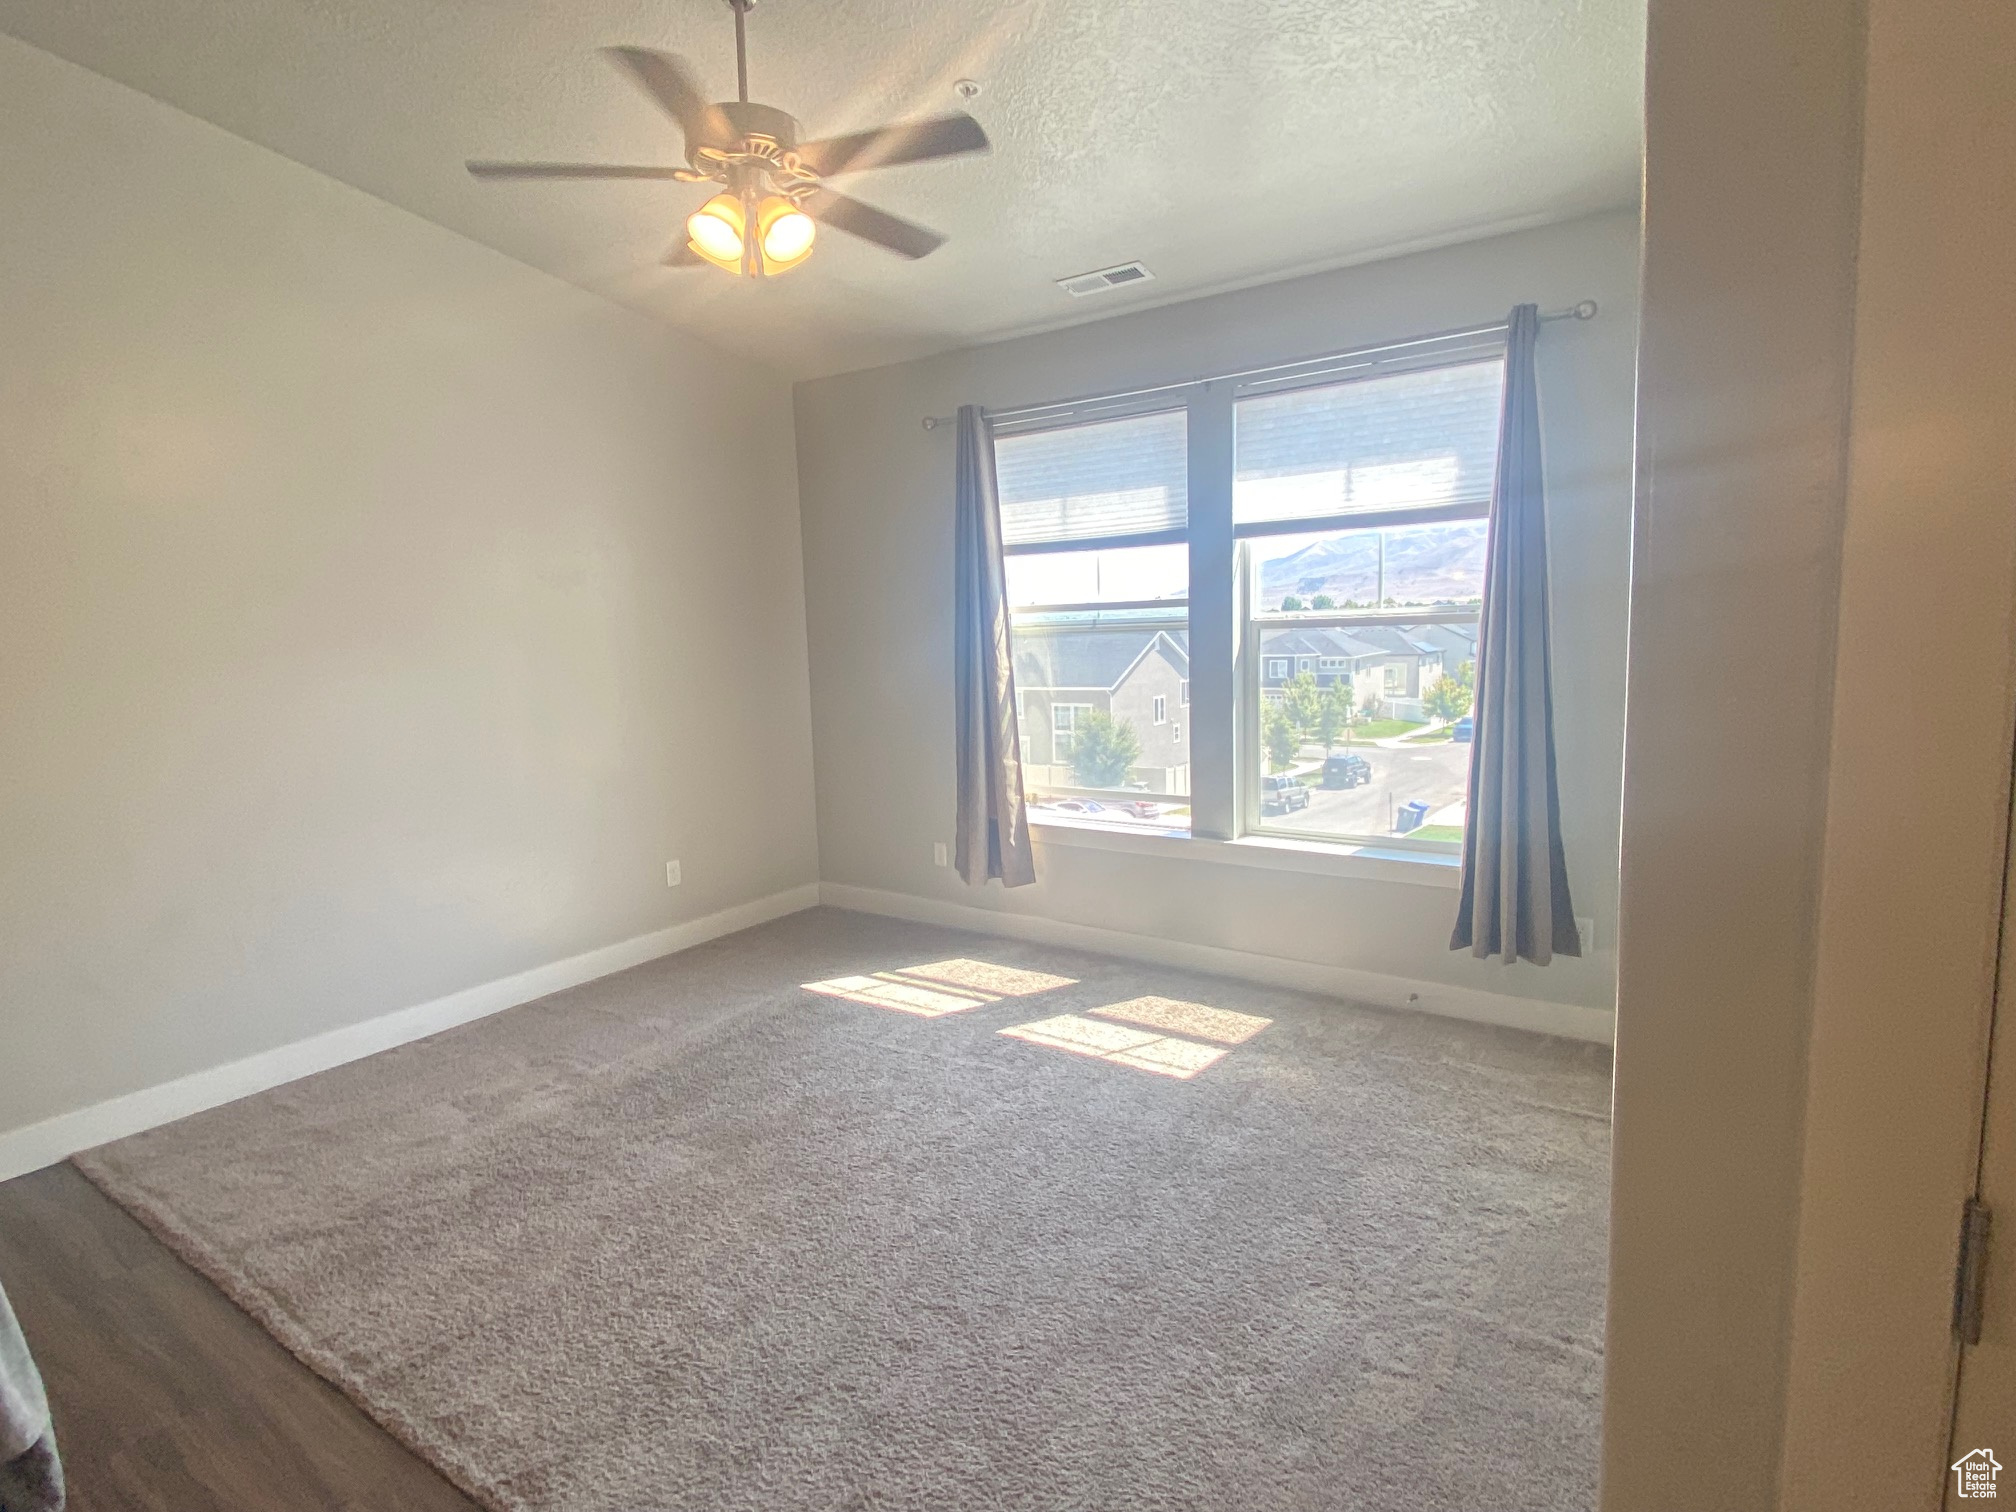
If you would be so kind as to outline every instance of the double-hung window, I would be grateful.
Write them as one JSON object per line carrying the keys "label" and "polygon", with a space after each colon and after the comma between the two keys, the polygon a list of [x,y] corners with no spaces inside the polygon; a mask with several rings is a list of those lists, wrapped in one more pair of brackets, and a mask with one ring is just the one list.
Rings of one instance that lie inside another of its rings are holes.
{"label": "double-hung window", "polygon": [[1453,852],[1463,836],[1478,625],[1503,386],[1503,342],[1472,337],[1162,389],[1144,401],[1040,410],[997,421],[996,449],[1027,791],[1035,821],[1218,835],[1273,834],[1305,840]]}
{"label": "double-hung window", "polygon": [[1189,676],[1187,410],[1165,406],[1143,412],[1073,416],[1066,424],[997,425],[995,443],[1016,683],[1026,746],[1036,760],[1024,763],[1025,790],[1037,819],[1063,823],[1121,822],[1171,831],[1188,831],[1190,776],[1187,751],[1166,716]]}
{"label": "double-hung window", "polygon": [[[1239,777],[1242,825],[1247,831],[1450,850],[1461,842],[1470,750],[1468,724],[1504,378],[1502,348],[1447,352],[1345,374],[1249,382],[1234,397],[1233,534],[1240,606]],[[1284,774],[1305,790],[1307,802],[1288,802],[1277,779]]]}

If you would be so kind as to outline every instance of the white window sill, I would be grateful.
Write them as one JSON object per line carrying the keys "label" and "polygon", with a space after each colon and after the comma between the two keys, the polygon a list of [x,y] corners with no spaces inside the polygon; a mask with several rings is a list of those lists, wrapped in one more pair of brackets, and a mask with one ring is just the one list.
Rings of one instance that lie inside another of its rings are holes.
{"label": "white window sill", "polygon": [[1138,832],[1113,827],[1035,819],[1030,828],[1036,845],[1117,852],[1359,880],[1378,880],[1458,890],[1461,884],[1460,858],[1453,854],[1424,852],[1359,843],[1305,842],[1269,836],[1249,836],[1227,841],[1144,827]]}

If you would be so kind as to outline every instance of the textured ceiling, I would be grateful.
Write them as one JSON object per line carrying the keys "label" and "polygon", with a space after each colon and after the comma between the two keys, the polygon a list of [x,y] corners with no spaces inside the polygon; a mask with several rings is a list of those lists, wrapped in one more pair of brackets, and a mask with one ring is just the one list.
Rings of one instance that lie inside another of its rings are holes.
{"label": "textured ceiling", "polygon": [[[1627,203],[1637,192],[1644,0],[1008,0],[761,0],[750,16],[751,97],[792,111],[813,136],[962,107],[952,83],[969,76],[984,87],[969,107],[995,139],[993,155],[847,177],[839,187],[952,235],[950,245],[914,264],[828,231],[806,266],[765,285],[658,263],[701,190],[673,183],[476,183],[462,171],[465,157],[679,162],[676,134],[595,49],[625,42],[683,52],[719,97],[733,96],[732,15],[719,0],[0,0],[0,28],[516,257],[802,377],[870,365],[1402,249]],[[1140,257],[1157,281],[1079,301],[1063,293],[1054,278]]]}

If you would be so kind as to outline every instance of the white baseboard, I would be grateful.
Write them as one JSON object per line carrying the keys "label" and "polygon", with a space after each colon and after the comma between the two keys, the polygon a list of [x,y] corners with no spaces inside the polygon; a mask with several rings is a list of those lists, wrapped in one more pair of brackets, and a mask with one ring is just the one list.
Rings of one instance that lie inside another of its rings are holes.
{"label": "white baseboard", "polygon": [[471,1021],[816,905],[819,901],[819,886],[809,883],[699,918],[473,987],[0,1134],[0,1181],[56,1163],[70,1155]]}
{"label": "white baseboard", "polygon": [[1604,1010],[1397,977],[1363,970],[1118,931],[1031,914],[990,909],[848,884],[821,882],[820,901],[831,906],[1061,946],[1242,979],[1394,1009],[1421,1012],[1603,1044],[1614,1043],[1614,1015]]}

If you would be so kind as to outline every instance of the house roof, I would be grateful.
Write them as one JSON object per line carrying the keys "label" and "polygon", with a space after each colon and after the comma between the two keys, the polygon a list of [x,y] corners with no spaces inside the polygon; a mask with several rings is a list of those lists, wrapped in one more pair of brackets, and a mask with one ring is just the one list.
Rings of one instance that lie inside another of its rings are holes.
{"label": "house roof", "polygon": [[1475,660],[1479,628],[1473,623],[1432,623],[1402,627],[1403,633],[1412,638],[1426,641],[1441,647],[1446,656],[1453,652],[1459,659]]}
{"label": "house roof", "polygon": [[1015,675],[1019,686],[1026,689],[1075,688],[1113,690],[1120,685],[1137,662],[1152,650],[1158,650],[1182,676],[1188,677],[1187,635],[1182,632],[1106,630],[1035,630],[1024,630],[1015,636]]}
{"label": "house roof", "polygon": [[1348,631],[1336,629],[1315,629],[1271,634],[1265,642],[1263,655],[1311,656],[1362,659],[1370,657],[1400,655],[1425,656],[1441,654],[1441,647],[1390,626],[1361,626]]}
{"label": "house roof", "polygon": [[1421,637],[1409,629],[1390,626],[1370,626],[1351,632],[1357,637],[1392,653],[1428,656],[1440,656],[1443,648],[1438,643]]}

